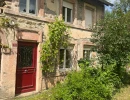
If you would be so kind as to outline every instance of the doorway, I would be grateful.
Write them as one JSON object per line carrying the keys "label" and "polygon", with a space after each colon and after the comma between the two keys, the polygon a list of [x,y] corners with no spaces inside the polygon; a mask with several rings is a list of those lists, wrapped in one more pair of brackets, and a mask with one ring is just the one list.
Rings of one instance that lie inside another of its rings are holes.
{"label": "doorway", "polygon": [[17,62],[16,77],[16,94],[18,94],[28,92],[35,91],[36,87],[36,70],[37,54],[37,43],[23,42],[18,42],[18,47]]}

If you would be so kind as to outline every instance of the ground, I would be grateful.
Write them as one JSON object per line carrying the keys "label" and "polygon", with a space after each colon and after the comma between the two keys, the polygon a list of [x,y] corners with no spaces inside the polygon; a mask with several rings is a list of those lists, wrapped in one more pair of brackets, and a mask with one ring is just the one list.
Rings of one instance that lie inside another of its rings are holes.
{"label": "ground", "polygon": [[[51,100],[49,97],[50,93],[51,95],[51,90],[46,90],[48,91],[44,91],[40,93],[30,96],[21,98],[16,97],[14,100]],[[126,86],[121,89],[119,93],[116,94],[113,98],[113,100],[130,100],[130,85],[128,86]]]}
{"label": "ground", "polygon": [[14,98],[14,100],[51,100],[49,97],[51,93],[51,90],[46,90],[42,92],[37,94],[25,97],[22,98],[18,97]]}
{"label": "ground", "polygon": [[120,90],[120,92],[116,94],[113,98],[113,100],[130,100],[130,85],[128,86],[126,86]]}
{"label": "ground", "polygon": [[0,87],[0,100],[4,100],[8,97],[5,97],[8,95],[2,91]]}

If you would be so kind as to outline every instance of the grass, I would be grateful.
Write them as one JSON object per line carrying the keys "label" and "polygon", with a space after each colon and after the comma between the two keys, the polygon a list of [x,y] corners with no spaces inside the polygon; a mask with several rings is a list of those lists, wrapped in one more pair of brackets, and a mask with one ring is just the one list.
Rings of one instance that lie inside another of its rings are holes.
{"label": "grass", "polygon": [[29,96],[25,97],[17,97],[13,99],[15,100],[51,100],[50,96],[52,93],[51,89],[49,90],[47,90],[40,93]]}
{"label": "grass", "polygon": [[113,98],[113,100],[130,100],[130,85],[128,86],[124,86],[126,87],[121,88],[120,92],[116,93],[116,94]]}
{"label": "grass", "polygon": [[[14,100],[51,100],[50,96],[52,93],[51,88],[50,90],[44,91],[40,93],[33,95],[25,97],[19,98],[16,97]],[[116,94],[113,98],[112,100],[130,100],[130,85],[128,86],[124,86],[126,87],[121,88],[120,92],[116,93]]]}

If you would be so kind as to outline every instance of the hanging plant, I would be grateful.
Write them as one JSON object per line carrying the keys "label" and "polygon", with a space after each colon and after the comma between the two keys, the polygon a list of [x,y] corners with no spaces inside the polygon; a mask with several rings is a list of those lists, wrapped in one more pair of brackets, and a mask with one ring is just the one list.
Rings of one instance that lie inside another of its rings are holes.
{"label": "hanging plant", "polygon": [[48,24],[49,29],[48,38],[43,44],[42,46],[41,57],[42,68],[44,72],[50,72],[54,71],[55,67],[58,66],[59,62],[59,53],[60,47],[67,48],[68,44],[69,44],[68,39],[69,41],[69,27],[63,22],[65,21],[60,20],[57,18],[56,17],[55,22]]}
{"label": "hanging plant", "polygon": [[3,28],[13,28],[13,29],[18,27],[18,24],[14,23],[13,20],[10,19],[5,17],[6,18],[1,17],[3,18],[0,18],[0,27]]}
{"label": "hanging plant", "polygon": [[0,47],[3,48],[9,48],[9,46],[8,45],[0,44]]}
{"label": "hanging plant", "polygon": [[[7,42],[9,45],[8,41],[7,36],[8,38],[8,33],[6,32],[10,32],[8,30],[8,28],[15,30],[17,27],[18,29],[18,24],[14,23],[14,21],[6,17],[1,17],[0,20],[0,30],[4,32],[3,33],[7,34],[6,35]],[[9,48],[9,46],[8,45],[0,44],[1,47],[4,48]],[[14,38],[15,36],[15,31],[14,33]],[[4,29],[4,30],[3,31],[3,29]]]}

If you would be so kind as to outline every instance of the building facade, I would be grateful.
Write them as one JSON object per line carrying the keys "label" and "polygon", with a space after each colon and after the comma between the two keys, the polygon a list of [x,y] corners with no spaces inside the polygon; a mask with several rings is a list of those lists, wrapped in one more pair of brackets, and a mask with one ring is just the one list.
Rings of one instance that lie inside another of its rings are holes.
{"label": "building facade", "polygon": [[[6,28],[1,29],[0,34],[1,44],[8,45],[8,48],[1,48],[1,53],[0,60],[1,58],[0,73],[0,90],[4,94],[6,94],[1,96],[13,97],[17,95],[30,92],[35,93],[53,86],[59,81],[63,80],[65,76],[67,71],[71,71],[73,69],[78,70],[79,68],[77,62],[80,58],[87,57],[89,60],[93,56],[95,56],[95,53],[90,51],[90,47],[94,45],[90,41],[91,35],[92,33],[90,29],[94,23],[104,17],[104,9],[105,5],[112,5],[104,0],[8,0],[4,2],[7,4],[2,8],[0,16],[10,19],[10,24],[12,25],[16,24],[19,26],[16,28]],[[66,24],[70,26],[71,36],[70,46],[67,49],[61,48],[60,52],[61,58],[63,62],[57,70],[57,73],[49,77],[45,77],[42,73],[40,61],[40,55],[41,47],[42,43],[46,40],[48,32],[48,28],[47,24],[54,21],[55,17],[57,17],[64,20]]]}

